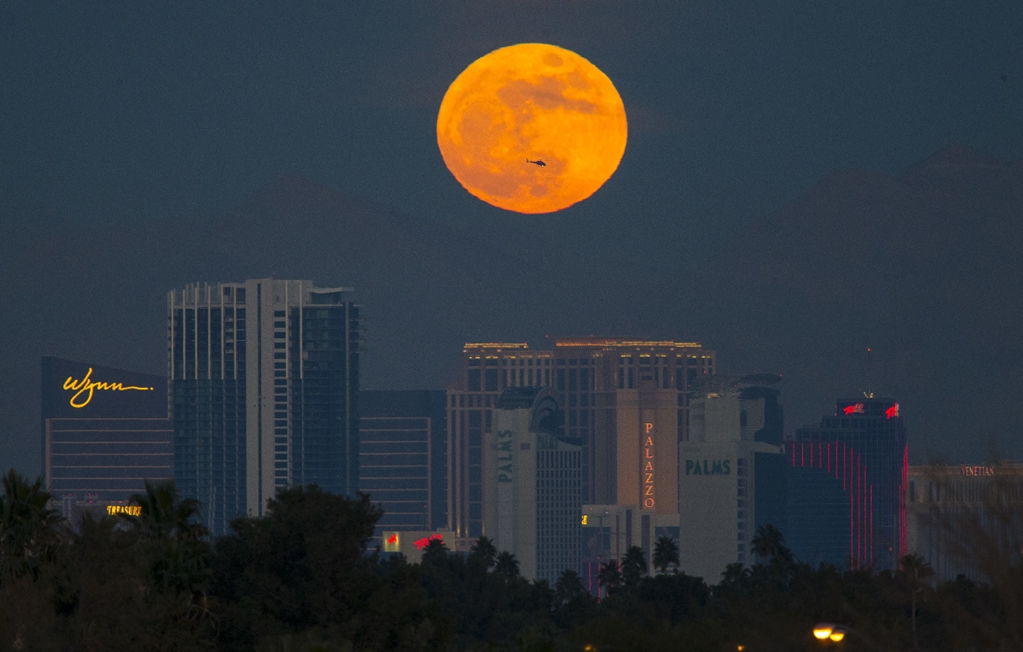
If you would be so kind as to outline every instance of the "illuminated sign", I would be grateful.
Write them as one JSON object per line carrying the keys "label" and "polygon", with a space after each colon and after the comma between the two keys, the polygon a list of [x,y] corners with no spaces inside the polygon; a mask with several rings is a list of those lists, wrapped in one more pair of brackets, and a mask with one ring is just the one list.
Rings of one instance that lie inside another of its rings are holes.
{"label": "illuminated sign", "polygon": [[655,473],[654,460],[655,462],[654,448],[654,444],[651,433],[655,424],[651,422],[645,422],[644,440],[643,475],[643,507],[647,509],[651,509],[655,507],[655,484],[654,479]]}
{"label": "illuminated sign", "polygon": [[731,469],[731,460],[693,460],[687,459],[685,462],[685,475],[730,475]]}
{"label": "illuminated sign", "polygon": [[512,482],[512,433],[509,429],[498,432],[498,437],[499,441],[497,446],[498,450],[498,483],[508,483]]}
{"label": "illuminated sign", "polygon": [[899,417],[899,403],[894,403],[893,405],[885,410],[886,419],[890,419],[894,417]]}
{"label": "illuminated sign", "polygon": [[581,521],[581,525],[585,526],[588,525],[588,515],[583,513]]}
{"label": "illuminated sign", "polygon": [[857,403],[844,407],[843,410],[845,415],[860,414],[864,414],[864,403]]}
{"label": "illuminated sign", "polygon": [[994,467],[988,466],[972,466],[960,465],[961,473],[963,476],[976,477],[988,477],[996,475]]}
{"label": "illuminated sign", "polygon": [[106,510],[108,515],[113,515],[122,514],[135,517],[139,517],[141,514],[141,506],[135,505],[107,505]]}
{"label": "illuminated sign", "polygon": [[400,532],[383,532],[384,546],[384,552],[400,552]]}
{"label": "illuminated sign", "polygon": [[94,391],[153,391],[154,387],[126,386],[118,382],[113,383],[92,381],[91,377],[93,370],[91,366],[85,376],[80,380],[76,380],[70,375],[63,384],[63,390],[75,392],[71,397],[69,403],[74,408],[82,408],[89,404],[92,399]]}
{"label": "illuminated sign", "polygon": [[432,534],[427,537],[422,538],[414,541],[414,545],[416,548],[421,550],[426,548],[431,541],[438,541],[443,543],[443,535],[438,533],[439,534]]}

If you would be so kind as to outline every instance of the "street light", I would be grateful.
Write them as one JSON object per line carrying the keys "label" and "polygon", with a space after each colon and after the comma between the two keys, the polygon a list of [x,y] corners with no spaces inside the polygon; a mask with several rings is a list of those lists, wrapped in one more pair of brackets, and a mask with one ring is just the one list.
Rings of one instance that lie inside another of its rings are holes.
{"label": "street light", "polygon": [[818,623],[813,630],[814,637],[821,641],[828,640],[835,642],[839,642],[843,640],[848,630],[846,627],[837,625],[830,623]]}

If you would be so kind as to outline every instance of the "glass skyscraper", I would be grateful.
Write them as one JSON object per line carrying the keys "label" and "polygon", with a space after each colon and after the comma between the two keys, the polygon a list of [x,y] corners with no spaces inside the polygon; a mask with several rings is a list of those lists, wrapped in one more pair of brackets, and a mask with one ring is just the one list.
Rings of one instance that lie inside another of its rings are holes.
{"label": "glass skyscraper", "polygon": [[360,435],[359,490],[370,495],[372,502],[380,505],[384,512],[376,527],[377,534],[383,531],[422,531],[445,528],[446,522],[446,425],[445,394],[444,390],[363,390],[360,395]]}
{"label": "glass skyscraper", "polygon": [[865,398],[838,401],[834,415],[823,417],[819,427],[805,427],[798,429],[793,440],[785,442],[785,454],[790,466],[788,477],[788,511],[786,539],[796,557],[811,562],[827,561],[841,567],[863,568],[872,567],[877,570],[896,570],[906,550],[906,492],[908,468],[908,439],[898,403],[891,400]]}
{"label": "glass skyscraper", "polygon": [[196,284],[168,293],[168,358],[174,422],[175,477],[180,494],[200,500],[207,525],[215,535],[226,532],[230,519],[242,514],[260,516],[277,490],[293,485],[315,484],[332,493],[352,495],[358,490],[358,444],[359,308],[348,299],[351,288],[316,288],[310,281],[255,279],[242,283]]}

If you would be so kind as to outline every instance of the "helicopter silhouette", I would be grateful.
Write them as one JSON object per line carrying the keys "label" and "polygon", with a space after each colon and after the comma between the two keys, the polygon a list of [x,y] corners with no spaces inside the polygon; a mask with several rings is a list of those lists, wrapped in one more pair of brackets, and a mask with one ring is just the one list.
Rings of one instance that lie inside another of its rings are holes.
{"label": "helicopter silhouette", "polygon": [[546,163],[542,160],[539,159],[535,160],[531,160],[527,158],[526,161],[527,163],[536,165],[539,167],[546,167]]}

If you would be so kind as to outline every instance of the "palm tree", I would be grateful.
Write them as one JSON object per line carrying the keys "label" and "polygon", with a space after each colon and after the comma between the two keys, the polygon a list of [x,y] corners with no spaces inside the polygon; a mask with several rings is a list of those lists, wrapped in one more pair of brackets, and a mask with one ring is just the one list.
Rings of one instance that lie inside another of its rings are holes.
{"label": "palm tree", "polygon": [[448,548],[442,539],[430,539],[424,549],[421,561],[422,565],[436,566],[443,563],[447,558]]}
{"label": "palm tree", "polygon": [[734,562],[727,565],[722,574],[722,579],[719,586],[726,588],[739,589],[745,586],[749,580],[750,574],[749,569],[744,567],[743,563],[739,562]]}
{"label": "palm tree", "polygon": [[480,559],[484,564],[487,570],[493,568],[496,562],[497,550],[491,539],[485,536],[480,536],[470,549],[470,554]]}
{"label": "palm tree", "polygon": [[507,551],[503,551],[496,557],[495,572],[509,579],[513,579],[519,576],[519,563],[514,554]]}
{"label": "palm tree", "polygon": [[0,577],[9,578],[36,571],[43,562],[52,555],[62,536],[63,517],[55,510],[47,508],[52,495],[44,490],[39,478],[32,484],[12,468],[2,480],[4,495],[0,497]]}
{"label": "palm tree", "polygon": [[630,546],[626,551],[621,564],[621,570],[625,586],[634,586],[639,583],[641,577],[647,573],[647,564],[645,556],[641,548],[637,546]]}
{"label": "palm tree", "polygon": [[605,596],[619,589],[622,585],[623,580],[621,571],[616,560],[610,560],[600,565],[598,573],[598,586],[605,588]]}
{"label": "palm tree", "polygon": [[145,494],[133,494],[129,499],[129,504],[139,506],[140,510],[138,517],[122,513],[122,517],[130,521],[147,536],[158,539],[169,537],[175,538],[196,539],[204,537],[207,533],[206,527],[197,521],[200,511],[200,503],[195,499],[181,499],[176,489],[175,481],[169,480],[155,483],[145,479]]}
{"label": "palm tree", "polygon": [[133,494],[128,503],[140,507],[138,515],[124,514],[119,516],[129,522],[139,537],[140,543],[150,551],[152,561],[150,572],[156,586],[186,600],[187,607],[201,618],[208,614],[207,603],[207,589],[212,577],[209,565],[210,548],[206,539],[208,531],[199,520],[200,504],[196,499],[181,499],[173,480],[154,482],[145,480],[145,494]]}
{"label": "palm tree", "polygon": [[677,542],[673,538],[665,536],[661,536],[656,539],[652,561],[655,568],[659,569],[662,574],[667,573],[668,566],[674,564],[676,568],[680,565],[679,548]]}
{"label": "palm tree", "polygon": [[916,595],[923,590],[924,580],[934,574],[933,570],[920,554],[906,554],[900,561],[903,572],[907,578],[911,594],[911,619],[914,649],[918,649],[916,621],[917,610],[916,605]]}
{"label": "palm tree", "polygon": [[760,527],[751,541],[751,551],[759,558],[766,560],[775,560],[782,562],[791,563],[793,559],[791,551],[784,545],[784,538],[781,532],[774,526],[769,523]]}
{"label": "palm tree", "polygon": [[555,584],[555,593],[559,604],[566,604],[578,595],[585,594],[586,590],[578,573],[571,569],[566,569],[560,575]]}

